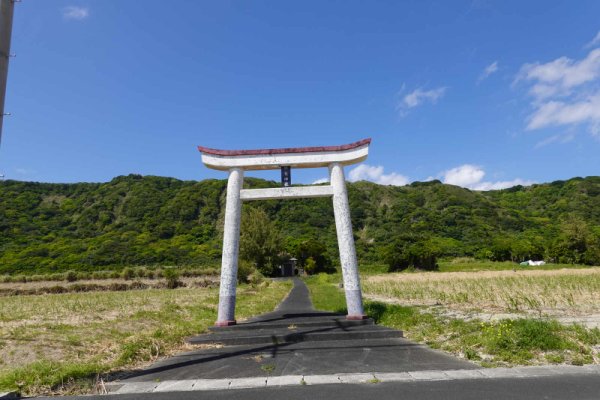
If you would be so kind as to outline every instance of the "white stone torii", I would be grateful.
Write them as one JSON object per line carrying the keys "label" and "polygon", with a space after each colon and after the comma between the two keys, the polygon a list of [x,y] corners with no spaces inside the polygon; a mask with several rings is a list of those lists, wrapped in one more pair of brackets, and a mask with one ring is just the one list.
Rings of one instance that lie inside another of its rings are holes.
{"label": "white stone torii", "polygon": [[[204,164],[210,168],[229,172],[227,190],[218,314],[216,326],[227,326],[235,324],[235,309],[240,231],[241,211],[242,201],[288,198],[332,197],[340,258],[348,313],[347,320],[365,319],[363,308],[361,289],[343,167],[363,161],[367,158],[371,139],[364,139],[354,143],[338,146],[248,150],[220,150],[198,146]],[[242,189],[244,170],[261,170],[278,169],[283,167],[304,168],[329,167],[330,185],[270,188],[264,189]]]}

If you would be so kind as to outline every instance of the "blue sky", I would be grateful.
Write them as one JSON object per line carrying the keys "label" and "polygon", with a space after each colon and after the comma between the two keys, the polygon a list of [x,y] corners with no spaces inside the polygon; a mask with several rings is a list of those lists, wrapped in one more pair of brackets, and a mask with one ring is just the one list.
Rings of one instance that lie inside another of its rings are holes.
{"label": "blue sky", "polygon": [[[52,182],[106,181],[118,175],[136,173],[189,179],[224,178],[226,174],[204,168],[195,145],[229,149],[346,144],[370,136],[373,140],[368,161],[355,169],[346,169],[350,179],[368,179],[388,185],[435,178],[477,190],[600,174],[600,2],[595,1],[244,1],[25,0],[15,6],[12,52],[5,111],[13,114],[5,120],[0,157],[0,170],[10,179]],[[293,181],[310,183],[326,176],[326,170],[294,170]],[[251,175],[276,179],[277,172]]]}

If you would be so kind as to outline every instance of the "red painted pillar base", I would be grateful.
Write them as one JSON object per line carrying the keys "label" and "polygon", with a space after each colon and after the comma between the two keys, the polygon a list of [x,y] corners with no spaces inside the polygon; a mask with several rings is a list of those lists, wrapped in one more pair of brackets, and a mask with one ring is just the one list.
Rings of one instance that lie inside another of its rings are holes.
{"label": "red painted pillar base", "polygon": [[229,326],[236,325],[236,320],[230,320],[228,321],[217,321],[215,322],[215,326],[220,327],[224,327]]}
{"label": "red painted pillar base", "polygon": [[366,315],[347,315],[346,318],[348,320],[362,320],[370,318]]}

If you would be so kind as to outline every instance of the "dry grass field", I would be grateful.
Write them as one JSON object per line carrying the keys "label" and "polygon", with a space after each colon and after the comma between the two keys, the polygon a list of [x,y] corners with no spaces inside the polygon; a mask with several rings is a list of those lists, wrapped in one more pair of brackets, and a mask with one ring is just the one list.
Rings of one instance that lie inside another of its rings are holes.
{"label": "dry grass field", "polygon": [[369,276],[363,280],[365,294],[373,299],[413,305],[440,305],[453,310],[486,313],[521,313],[539,316],[564,317],[583,317],[600,313],[600,269],[494,271],[433,273],[403,273]]}
{"label": "dry grass field", "polygon": [[[181,288],[53,294],[0,297],[0,391],[19,390],[24,394],[86,392],[105,373],[119,373],[144,365],[158,358],[187,348],[183,338],[203,331],[215,321],[218,292],[217,288]],[[238,290],[239,301],[236,312],[239,319],[272,310],[292,288],[289,282],[264,282],[257,286],[241,285]]]}

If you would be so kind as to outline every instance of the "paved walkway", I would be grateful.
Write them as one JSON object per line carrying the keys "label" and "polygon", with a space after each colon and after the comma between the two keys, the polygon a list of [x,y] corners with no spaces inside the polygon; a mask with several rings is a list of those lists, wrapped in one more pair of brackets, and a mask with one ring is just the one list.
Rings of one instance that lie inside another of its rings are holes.
{"label": "paved walkway", "polygon": [[[479,387],[486,388],[486,382],[511,379],[532,379],[539,382],[557,377],[578,376],[595,379],[600,377],[600,366],[578,367],[564,366],[485,369],[402,338],[403,332],[375,325],[371,319],[360,321],[347,321],[344,315],[317,311],[312,307],[307,286],[299,278],[294,278],[294,288],[276,310],[232,327],[212,328],[209,333],[188,339],[192,343],[212,344],[220,342],[224,346],[184,353],[161,361],[144,370],[133,373],[129,378],[106,385],[109,392],[126,395],[178,392],[182,395],[187,392],[209,391],[215,395],[224,392],[233,393],[231,389],[273,390],[287,388],[293,392],[296,388],[316,385],[337,386],[328,384],[357,384],[393,388],[397,385],[460,381],[470,384],[480,381]],[[339,393],[328,389],[326,393]]]}
{"label": "paved walkway", "polygon": [[347,321],[344,315],[326,312],[315,311],[310,300],[308,289],[301,279],[294,278],[294,288],[276,310],[232,327],[212,328],[209,333],[188,339],[192,344],[224,343],[223,347],[198,350],[180,354],[160,361],[144,370],[136,372],[112,387],[123,392],[140,386],[139,383],[152,383],[169,381],[218,380],[229,383],[236,379],[256,378],[264,383],[266,378],[290,376],[299,377],[295,382],[300,383],[302,376],[309,376],[349,374],[393,373],[438,370],[467,370],[477,368],[474,364],[457,359],[402,338],[402,332],[375,325],[371,319],[360,321]]}

